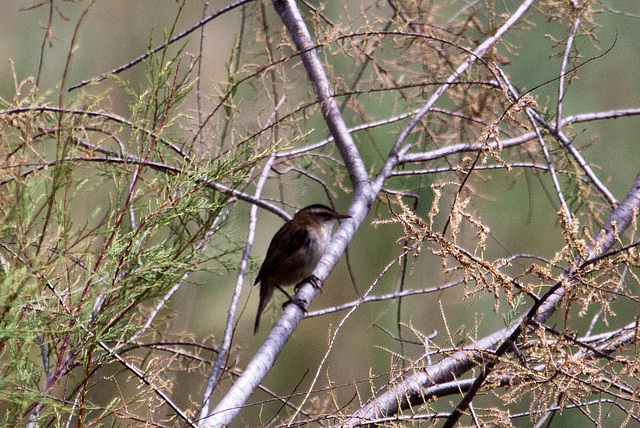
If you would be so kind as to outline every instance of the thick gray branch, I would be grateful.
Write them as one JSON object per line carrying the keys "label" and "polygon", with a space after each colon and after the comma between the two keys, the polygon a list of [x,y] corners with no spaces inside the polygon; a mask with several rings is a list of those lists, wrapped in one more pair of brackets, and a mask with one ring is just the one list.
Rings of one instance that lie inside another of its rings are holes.
{"label": "thick gray branch", "polygon": [[[345,250],[375,199],[379,188],[372,188],[364,164],[333,97],[329,81],[315,50],[308,31],[294,0],[274,0],[274,5],[301,55],[307,73],[316,90],[325,121],[339,150],[354,187],[354,198],[348,213],[352,216],[340,226],[314,273],[317,278],[324,281]],[[286,305],[282,315],[242,374],[208,417],[201,420],[200,427],[215,427],[227,425],[234,419],[240,409],[273,366],[284,346],[303,317],[303,311],[296,305]],[[308,284],[300,288],[296,296],[308,306],[318,291]]]}

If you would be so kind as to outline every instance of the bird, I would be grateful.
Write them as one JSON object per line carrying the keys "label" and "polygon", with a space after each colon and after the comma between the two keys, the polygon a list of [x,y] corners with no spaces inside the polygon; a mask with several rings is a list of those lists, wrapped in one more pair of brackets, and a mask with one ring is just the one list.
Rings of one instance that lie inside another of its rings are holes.
{"label": "bird", "polygon": [[298,284],[302,281],[310,277],[329,244],[333,226],[337,220],[349,218],[352,216],[341,214],[322,204],[315,204],[300,209],[294,216],[278,230],[272,239],[267,251],[266,256],[255,280],[254,285],[260,283],[260,296],[254,328],[254,335],[258,332],[261,316],[272,295],[275,288],[280,289],[290,300],[296,302],[281,288]]}

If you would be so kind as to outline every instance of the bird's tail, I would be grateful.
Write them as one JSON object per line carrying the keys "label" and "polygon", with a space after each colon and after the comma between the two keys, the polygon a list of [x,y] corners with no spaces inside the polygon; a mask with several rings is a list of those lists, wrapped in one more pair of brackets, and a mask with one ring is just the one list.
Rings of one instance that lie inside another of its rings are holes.
{"label": "bird's tail", "polygon": [[260,284],[260,298],[256,317],[254,327],[254,335],[258,333],[261,315],[272,296],[274,287],[267,283],[267,281],[262,281]]}

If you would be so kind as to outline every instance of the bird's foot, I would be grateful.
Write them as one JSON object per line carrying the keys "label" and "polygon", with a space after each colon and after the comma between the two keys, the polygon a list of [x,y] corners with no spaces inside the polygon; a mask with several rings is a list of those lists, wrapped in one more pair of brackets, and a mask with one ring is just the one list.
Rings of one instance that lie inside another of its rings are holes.
{"label": "bird's foot", "polygon": [[296,293],[298,290],[303,284],[308,283],[312,285],[316,290],[321,291],[321,287],[322,283],[319,278],[318,278],[314,275],[312,275],[304,279],[295,286],[294,290],[295,290]]}
{"label": "bird's foot", "polygon": [[290,304],[294,304],[300,308],[304,313],[307,313],[306,303],[305,301],[294,296],[295,297],[291,297],[285,302],[282,305],[283,311],[286,306]]}
{"label": "bird's foot", "polygon": [[307,303],[305,301],[294,296],[292,296],[280,286],[276,285],[277,288],[289,299],[282,304],[282,309],[283,309],[288,305],[292,303],[299,307],[302,311],[306,313],[307,311],[305,303]]}

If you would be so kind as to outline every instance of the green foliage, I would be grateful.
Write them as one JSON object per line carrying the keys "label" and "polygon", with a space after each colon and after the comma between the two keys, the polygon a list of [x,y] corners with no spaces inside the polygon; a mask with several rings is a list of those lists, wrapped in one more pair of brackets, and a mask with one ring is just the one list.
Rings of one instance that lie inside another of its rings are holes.
{"label": "green foliage", "polygon": [[[101,406],[93,401],[92,390],[103,382],[125,382],[127,378],[104,378],[100,373],[108,366],[119,366],[114,356],[137,347],[136,337],[155,338],[155,325],[163,325],[172,314],[162,310],[165,296],[180,287],[201,264],[224,267],[237,248],[222,231],[234,202],[228,195],[211,189],[209,183],[220,182],[233,189],[246,181],[251,167],[261,157],[249,149],[229,150],[214,161],[205,161],[187,149],[181,123],[183,107],[196,81],[181,49],[172,54],[168,48],[146,59],[147,86],[133,89],[132,84],[114,75],[113,79],[129,98],[130,113],[126,121],[101,108],[109,105],[101,96],[81,94],[70,103],[91,108],[36,108],[40,101],[30,98],[15,102],[1,101],[6,110],[1,131],[6,143],[1,154],[12,162],[2,177],[0,191],[1,240],[0,339],[0,396],[3,424],[14,425],[30,415],[42,421],[65,419],[75,403],[84,411],[84,417],[98,420],[124,409],[121,397]],[[150,385],[166,383],[155,368],[167,362],[145,357],[140,362]],[[143,402],[153,395],[153,387],[138,390],[129,403]],[[57,385],[66,385],[61,402],[51,393]]]}
{"label": "green foliage", "polygon": [[[261,200],[288,210],[319,201],[343,210],[352,197],[358,221],[369,210],[347,250],[348,272],[338,265],[287,347],[273,367],[250,405],[233,403],[247,426],[288,422],[339,424],[365,402],[377,407],[379,394],[407,401],[407,408],[385,412],[379,424],[435,425],[462,398],[465,383],[482,372],[469,366],[484,364],[489,374],[462,424],[510,426],[527,417],[532,425],[558,425],[557,411],[578,414],[596,423],[619,415],[637,418],[637,287],[638,283],[637,222],[615,239],[630,248],[574,271],[549,329],[528,325],[506,351],[485,334],[522,323],[524,314],[572,268],[577,268],[616,203],[602,189],[602,182],[621,198],[638,166],[634,142],[637,110],[605,111],[637,105],[627,54],[636,52],[632,5],[620,13],[595,2],[550,1],[540,8],[535,4],[482,54],[472,54],[496,36],[518,6],[499,2],[361,2],[298,2],[340,113],[325,116],[316,90],[325,84],[293,42],[302,32],[287,32],[269,2],[238,2],[225,7],[193,2],[130,2],[118,8],[106,2],[40,2],[16,15],[34,35],[23,37],[6,24],[6,49],[14,39],[22,52],[0,95],[0,425],[125,425],[186,426],[195,419],[208,374],[216,380],[211,409],[246,365],[259,337],[248,334],[258,287],[231,288],[233,278],[211,279],[216,273],[242,268],[237,231],[259,182]],[[260,215],[252,257],[280,225]],[[67,93],[68,85],[131,61],[79,89]],[[336,146],[341,115],[355,143]],[[413,391],[423,373],[436,389]],[[154,44],[150,28],[163,28],[165,44]],[[24,81],[21,72],[39,59],[41,68]],[[562,140],[553,129],[556,117],[565,119]],[[360,159],[371,182],[352,168]],[[108,22],[132,12],[125,26]],[[563,110],[558,99],[558,84],[563,83]],[[601,181],[587,175],[589,164]],[[422,116],[428,101],[439,100]]]}

